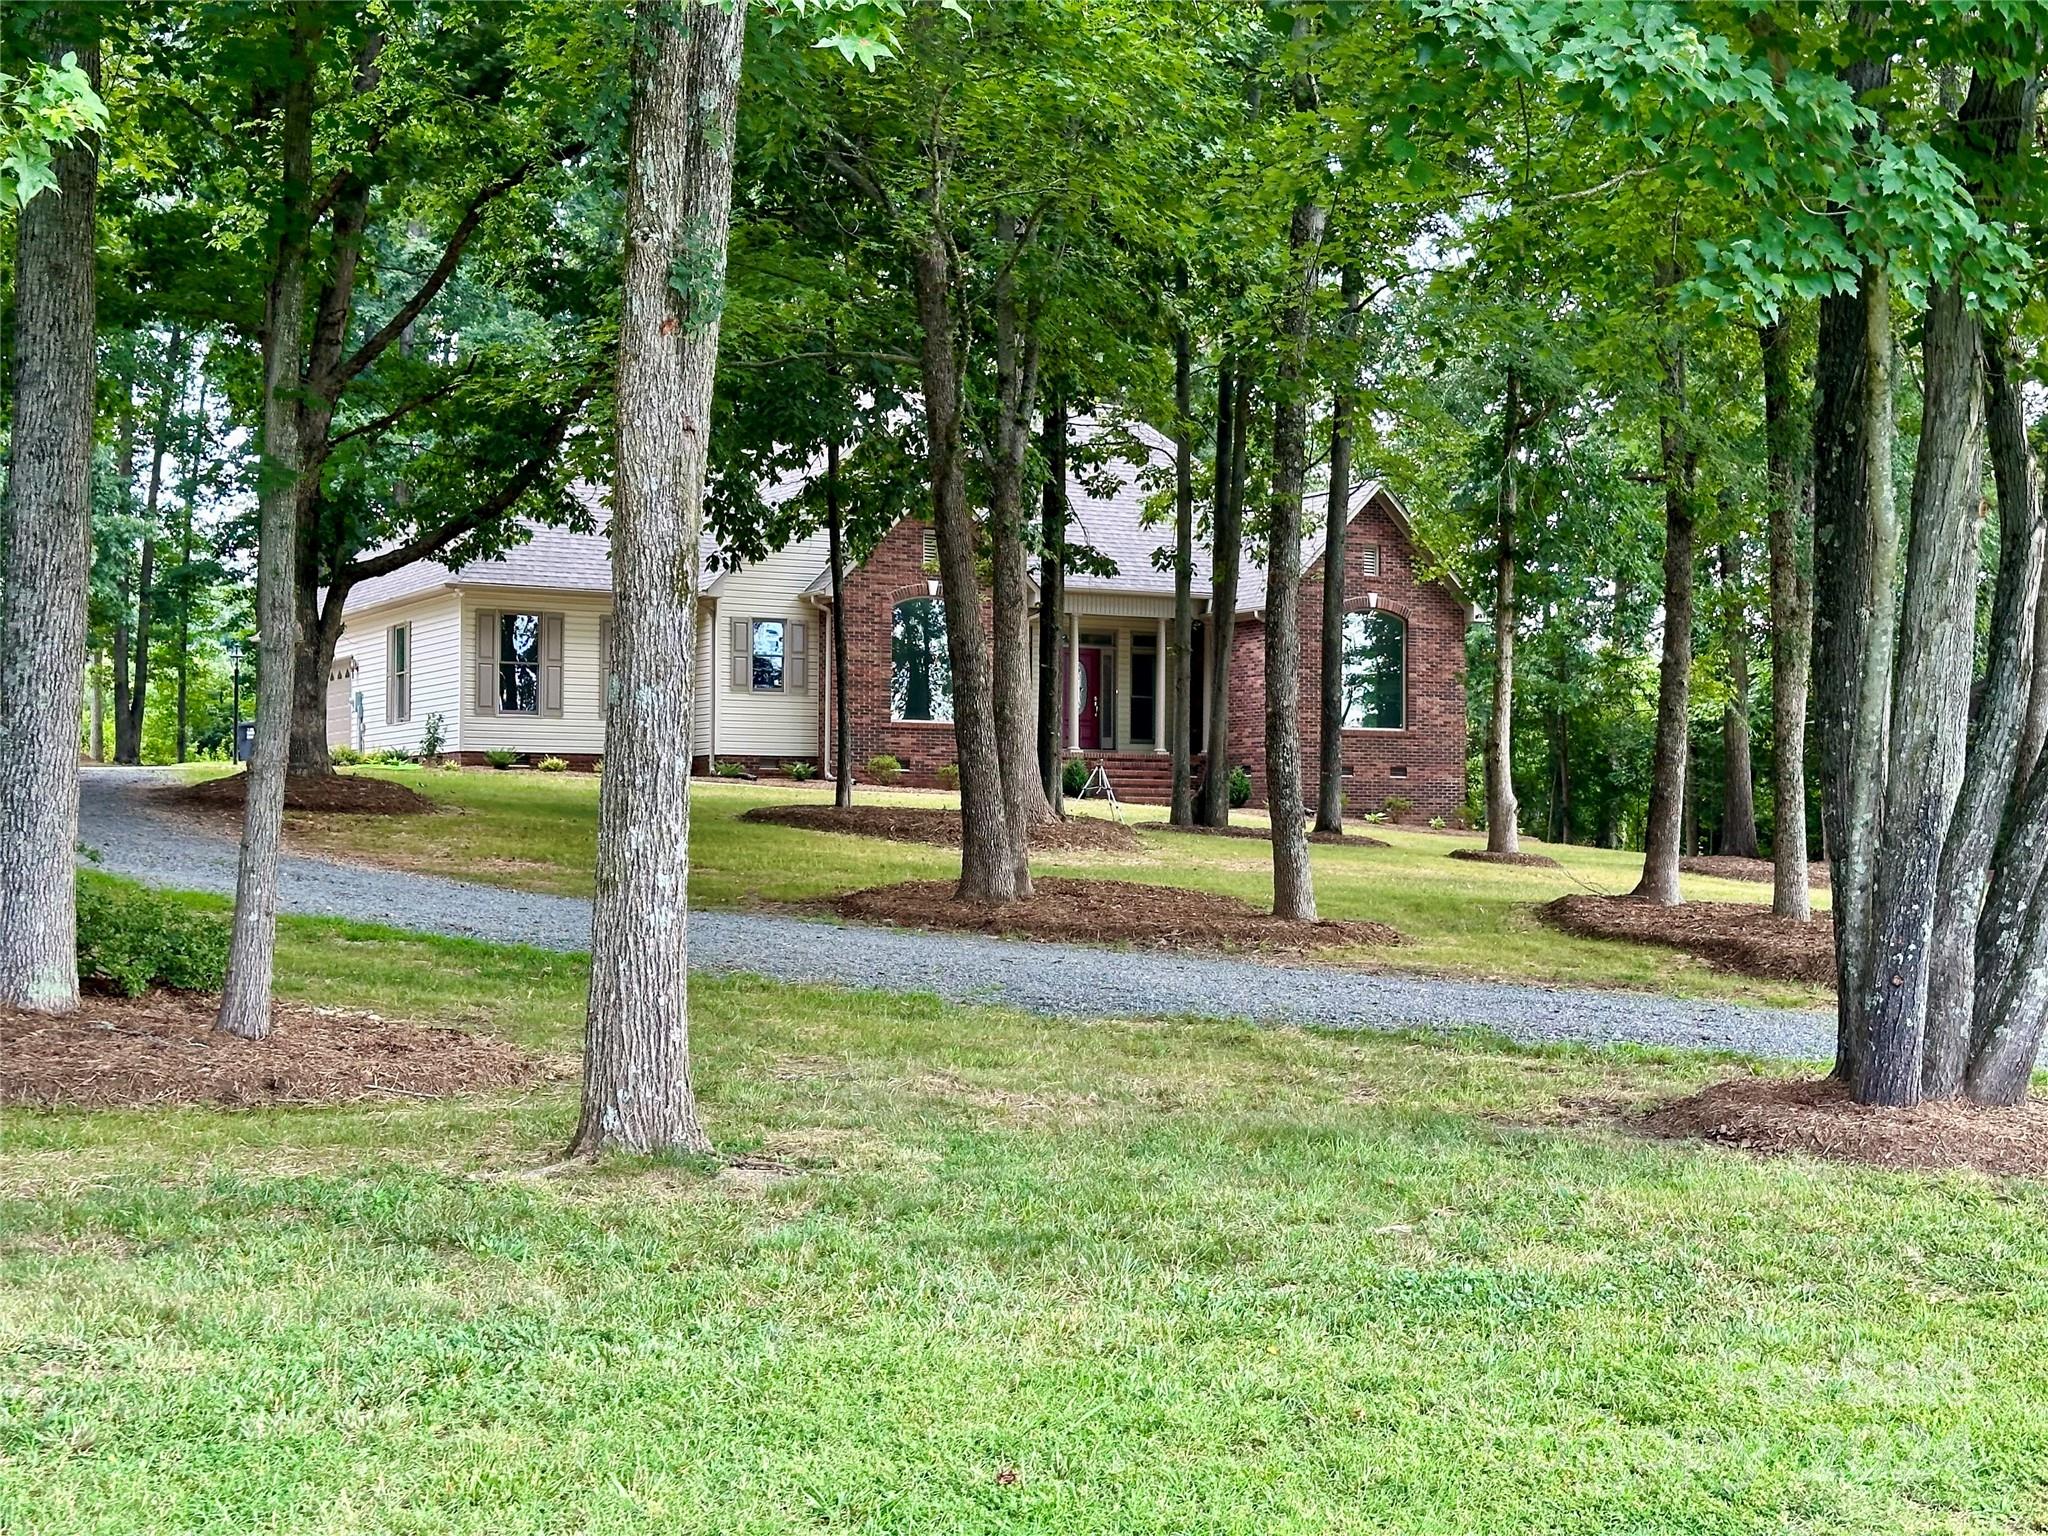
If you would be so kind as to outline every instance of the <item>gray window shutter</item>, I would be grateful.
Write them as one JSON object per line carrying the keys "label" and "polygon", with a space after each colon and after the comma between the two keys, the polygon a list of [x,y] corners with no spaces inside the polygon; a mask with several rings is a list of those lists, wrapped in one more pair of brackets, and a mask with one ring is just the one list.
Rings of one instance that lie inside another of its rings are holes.
{"label": "gray window shutter", "polygon": [[730,675],[730,687],[735,691],[750,691],[752,681],[752,622],[747,619],[733,619],[730,625],[731,648]]}
{"label": "gray window shutter", "polygon": [[397,670],[398,628],[393,626],[386,629],[385,676],[386,677],[384,723],[390,725],[397,723],[400,717],[398,713],[398,698],[399,682]]}
{"label": "gray window shutter", "polygon": [[563,712],[564,652],[564,616],[557,613],[541,615],[542,643],[542,680],[541,713],[547,717],[560,718]]}
{"label": "gray window shutter", "polygon": [[613,620],[609,617],[602,617],[599,624],[599,670],[598,711],[601,718],[606,715],[613,690],[616,667],[613,651]]}
{"label": "gray window shutter", "polygon": [[800,693],[808,690],[809,657],[807,647],[808,625],[804,620],[790,620],[785,627],[785,681],[788,692]]}
{"label": "gray window shutter", "polygon": [[492,611],[479,611],[476,616],[475,635],[474,702],[476,711],[482,714],[495,714],[497,701],[497,671],[498,615]]}

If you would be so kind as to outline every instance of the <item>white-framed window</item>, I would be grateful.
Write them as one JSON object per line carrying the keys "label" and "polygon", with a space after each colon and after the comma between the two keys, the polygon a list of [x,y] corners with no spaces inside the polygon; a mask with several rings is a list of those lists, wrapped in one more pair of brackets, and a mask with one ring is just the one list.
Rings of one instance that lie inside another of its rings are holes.
{"label": "white-framed window", "polygon": [[943,600],[935,597],[919,597],[896,603],[892,617],[891,715],[894,720],[950,722],[953,718],[952,674]]}
{"label": "white-framed window", "polygon": [[803,694],[809,691],[808,623],[803,619],[746,617],[731,619],[729,627],[730,668],[729,685],[733,692],[772,694]]}
{"label": "white-framed window", "polygon": [[785,687],[785,660],[786,628],[783,620],[757,619],[752,622],[750,632],[750,688],[756,692],[783,692]]}
{"label": "white-framed window", "polygon": [[500,613],[499,620],[498,673],[497,688],[498,710],[500,714],[539,714],[541,706],[542,637],[542,615],[536,613]]}
{"label": "white-framed window", "polygon": [[1405,727],[1405,623],[1399,615],[1378,609],[1346,613],[1344,620],[1343,641],[1344,726],[1348,729],[1399,730]]}
{"label": "white-framed window", "polygon": [[477,610],[474,619],[475,647],[474,707],[478,714],[559,717],[562,712],[564,664],[564,615],[534,611]]}
{"label": "white-framed window", "polygon": [[409,722],[411,714],[411,686],[413,673],[412,625],[408,622],[387,628],[387,659],[386,724],[401,724]]}

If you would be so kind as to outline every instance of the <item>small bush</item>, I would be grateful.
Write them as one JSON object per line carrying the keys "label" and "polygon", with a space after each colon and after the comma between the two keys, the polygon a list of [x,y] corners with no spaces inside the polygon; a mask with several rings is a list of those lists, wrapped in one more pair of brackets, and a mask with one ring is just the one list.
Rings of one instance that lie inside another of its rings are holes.
{"label": "small bush", "polygon": [[727,760],[717,762],[713,769],[715,776],[726,779],[745,779],[751,777],[744,764],[736,761]]}
{"label": "small bush", "polygon": [[1445,830],[1447,823],[1443,816],[1438,815],[1430,818],[1428,825],[1433,830],[1440,831]]}
{"label": "small bush", "polygon": [[421,755],[428,759],[438,759],[444,751],[446,743],[445,720],[440,712],[429,713],[424,722],[421,749]]}
{"label": "small bush", "polygon": [[348,744],[329,747],[330,759],[334,766],[339,767],[356,766],[366,761],[365,754]]}
{"label": "small bush", "polygon": [[447,772],[460,772],[462,766],[458,758],[451,756],[441,758],[438,762],[437,766],[440,771]]}
{"label": "small bush", "polygon": [[156,986],[185,991],[217,991],[224,983],[230,928],[224,917],[195,909],[146,887],[101,876],[82,875],[77,890],[77,953],[81,981],[135,997]]}
{"label": "small bush", "polygon": [[394,747],[376,749],[362,755],[361,761],[366,764],[384,766],[413,766],[416,762],[414,755],[405,749]]}
{"label": "small bush", "polygon": [[1390,817],[1384,812],[1373,812],[1364,814],[1362,819],[1367,823],[1373,825],[1383,825],[1387,823]]}
{"label": "small bush", "polygon": [[895,756],[887,754],[879,754],[869,758],[866,765],[869,773],[876,782],[884,785],[896,782],[903,774],[903,765]]}
{"label": "small bush", "polygon": [[1089,775],[1088,764],[1081,758],[1069,758],[1064,763],[1062,769],[1062,787],[1065,795],[1079,797],[1085,788]]}
{"label": "small bush", "polygon": [[960,782],[960,771],[957,763],[949,763],[941,766],[936,770],[935,777],[940,787],[949,790],[958,790]]}
{"label": "small bush", "polygon": [[809,781],[817,776],[817,766],[807,761],[793,761],[785,765],[785,775],[793,781],[802,782]]}
{"label": "small bush", "polygon": [[1398,818],[1411,812],[1415,806],[1412,799],[1403,795],[1394,795],[1386,798],[1383,804],[1383,809],[1389,818]]}
{"label": "small bush", "polygon": [[491,768],[502,770],[511,768],[519,761],[519,753],[506,749],[490,749],[484,753],[485,760]]}
{"label": "small bush", "polygon": [[1250,799],[1252,787],[1251,777],[1246,767],[1239,765],[1232,768],[1228,782],[1229,802],[1232,808],[1244,807]]}
{"label": "small bush", "polygon": [[545,773],[560,773],[566,771],[570,765],[566,760],[558,756],[551,756],[542,757],[537,765],[538,771]]}

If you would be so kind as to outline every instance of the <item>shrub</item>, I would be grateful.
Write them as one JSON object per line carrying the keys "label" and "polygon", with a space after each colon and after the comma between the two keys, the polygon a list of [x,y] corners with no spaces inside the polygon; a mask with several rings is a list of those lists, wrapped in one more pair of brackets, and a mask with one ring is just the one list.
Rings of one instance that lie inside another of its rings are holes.
{"label": "shrub", "polygon": [[365,754],[347,743],[330,747],[330,760],[336,767],[355,766],[366,761]]}
{"label": "shrub", "polygon": [[1062,787],[1065,795],[1077,797],[1084,791],[1089,775],[1089,768],[1085,760],[1078,758],[1069,758],[1064,763],[1062,769]]}
{"label": "shrub", "polygon": [[904,765],[895,756],[887,754],[878,754],[869,758],[866,765],[869,773],[876,782],[882,784],[891,784],[901,777]]}
{"label": "shrub", "polygon": [[440,758],[437,765],[439,770],[445,772],[460,772],[462,766],[458,758],[451,756]]}
{"label": "shrub", "polygon": [[1414,804],[1411,798],[1401,795],[1394,795],[1386,798],[1383,804],[1383,809],[1389,818],[1398,818],[1412,811]]}
{"label": "shrub", "polygon": [[1384,825],[1389,819],[1385,812],[1373,812],[1364,814],[1362,819],[1367,823],[1373,825]]}
{"label": "shrub", "polygon": [[958,790],[960,782],[960,771],[957,763],[949,763],[941,766],[936,770],[935,777],[940,787],[949,790]]}
{"label": "shrub", "polygon": [[566,760],[558,756],[550,756],[542,757],[536,766],[541,773],[560,773],[566,771],[569,765]]}
{"label": "shrub", "polygon": [[126,881],[88,874],[79,877],[77,896],[77,954],[81,981],[137,997],[155,986],[188,991],[218,990],[224,983],[230,928],[225,917],[193,908],[172,897]]}
{"label": "shrub", "polygon": [[750,777],[747,769],[743,763],[730,760],[716,762],[712,771],[718,777],[728,779],[745,779]]}
{"label": "shrub", "polygon": [[1241,764],[1232,768],[1228,782],[1229,803],[1232,808],[1244,807],[1251,797],[1252,783],[1248,769]]}
{"label": "shrub", "polygon": [[785,775],[793,781],[802,782],[809,781],[817,776],[817,766],[807,761],[793,761],[785,765]]}
{"label": "shrub", "polygon": [[413,766],[416,760],[413,754],[405,749],[394,747],[376,749],[362,755],[361,761],[367,764],[385,766]]}
{"label": "shrub", "polygon": [[1447,825],[1446,819],[1441,814],[1430,818],[1428,825],[1432,830],[1441,831],[1445,829]]}
{"label": "shrub", "polygon": [[421,755],[428,759],[438,759],[446,747],[445,719],[440,712],[429,713],[424,722],[421,749]]}
{"label": "shrub", "polygon": [[490,749],[484,753],[485,760],[491,768],[500,770],[512,768],[519,761],[519,753],[506,749]]}

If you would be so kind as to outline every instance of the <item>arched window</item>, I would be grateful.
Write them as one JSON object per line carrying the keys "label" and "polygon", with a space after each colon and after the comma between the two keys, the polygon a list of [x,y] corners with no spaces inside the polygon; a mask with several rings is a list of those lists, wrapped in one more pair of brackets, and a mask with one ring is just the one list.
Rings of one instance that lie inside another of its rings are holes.
{"label": "arched window", "polygon": [[951,721],[953,717],[952,680],[944,606],[939,598],[921,597],[897,603],[892,616],[892,718],[901,721]]}
{"label": "arched window", "polygon": [[1347,613],[1344,620],[1343,645],[1344,726],[1353,729],[1402,729],[1405,723],[1405,623],[1398,615],[1380,610]]}

